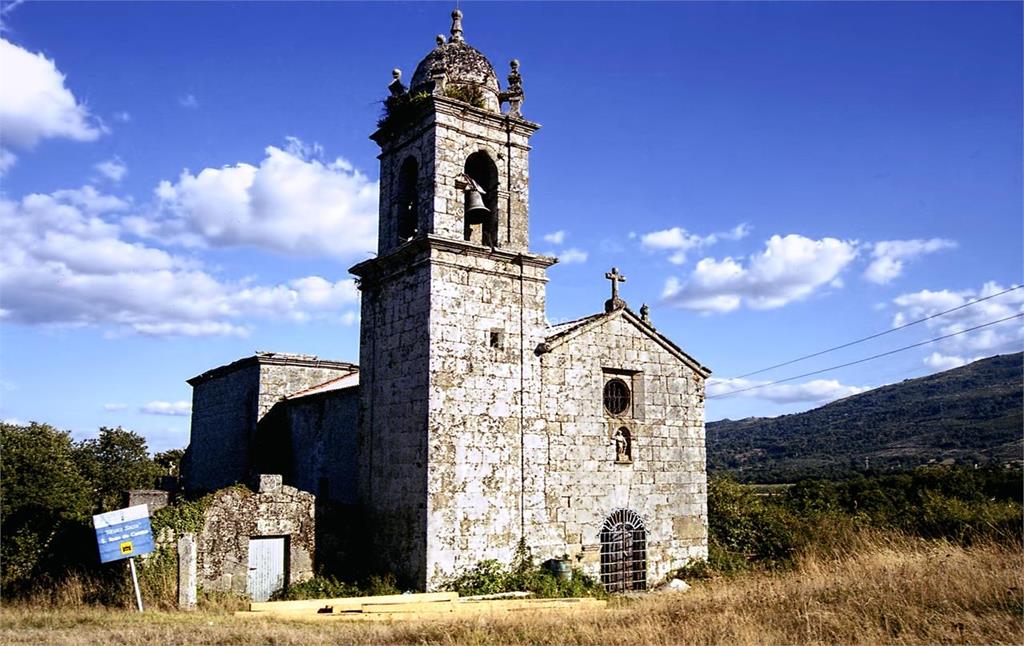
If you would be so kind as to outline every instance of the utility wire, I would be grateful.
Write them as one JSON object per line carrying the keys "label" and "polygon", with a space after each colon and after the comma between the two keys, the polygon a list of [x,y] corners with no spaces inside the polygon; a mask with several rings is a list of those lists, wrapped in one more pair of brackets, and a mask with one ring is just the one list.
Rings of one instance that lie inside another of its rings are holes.
{"label": "utility wire", "polygon": [[716,399],[795,380],[862,363],[928,344],[1001,323],[1014,319],[1024,317],[1024,313],[1022,313],[979,325],[960,331],[952,333],[885,352],[850,362],[762,384],[747,387],[723,393],[707,396],[707,399]]}
{"label": "utility wire", "polygon": [[1018,285],[994,294],[973,300],[964,304],[884,331],[843,344],[754,371],[734,378],[739,379],[755,375],[825,354],[883,336],[962,309],[1016,290],[1021,289],[1024,285]]}

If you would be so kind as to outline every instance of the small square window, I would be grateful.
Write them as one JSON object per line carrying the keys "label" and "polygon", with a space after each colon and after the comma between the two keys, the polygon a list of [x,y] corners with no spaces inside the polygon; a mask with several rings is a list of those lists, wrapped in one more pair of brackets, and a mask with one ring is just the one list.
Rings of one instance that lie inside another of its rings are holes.
{"label": "small square window", "polygon": [[498,329],[490,329],[488,339],[489,347],[497,349],[503,349],[504,345],[504,335],[502,330]]}

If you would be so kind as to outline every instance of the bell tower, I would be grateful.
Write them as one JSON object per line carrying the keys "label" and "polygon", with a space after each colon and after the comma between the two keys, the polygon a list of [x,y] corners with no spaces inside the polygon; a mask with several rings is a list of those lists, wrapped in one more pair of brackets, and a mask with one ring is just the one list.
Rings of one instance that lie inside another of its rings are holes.
{"label": "bell tower", "polygon": [[438,35],[435,46],[419,64],[407,88],[396,68],[382,116],[371,138],[381,147],[378,255],[351,268],[362,290],[360,367],[360,495],[382,565],[403,577],[407,583],[428,589],[457,571],[485,559],[510,560],[523,531],[528,484],[523,462],[524,433],[540,418],[539,381],[535,351],[544,337],[546,269],[556,260],[529,252],[528,225],[528,141],[539,126],[522,117],[523,90],[518,61],[513,60],[504,91],[488,59],[464,40],[461,11],[454,10],[449,38]]}

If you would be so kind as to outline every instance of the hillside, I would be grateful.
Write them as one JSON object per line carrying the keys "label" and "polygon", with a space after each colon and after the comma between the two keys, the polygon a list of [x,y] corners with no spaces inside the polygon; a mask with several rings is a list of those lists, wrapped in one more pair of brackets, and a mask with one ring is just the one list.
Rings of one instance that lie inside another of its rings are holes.
{"label": "hillside", "polygon": [[865,459],[872,470],[910,468],[933,461],[970,465],[1021,461],[1022,447],[1022,353],[987,358],[952,370],[871,390],[806,412],[771,418],[751,418],[707,423],[708,465],[710,472],[727,472],[745,481],[783,481],[802,476],[832,476],[864,470]]}

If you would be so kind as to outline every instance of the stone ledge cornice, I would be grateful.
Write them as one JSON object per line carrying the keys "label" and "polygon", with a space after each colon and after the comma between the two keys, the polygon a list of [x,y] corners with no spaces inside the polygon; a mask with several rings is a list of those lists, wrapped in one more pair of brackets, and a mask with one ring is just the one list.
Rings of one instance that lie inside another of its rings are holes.
{"label": "stone ledge cornice", "polygon": [[388,255],[363,261],[351,267],[348,271],[363,281],[371,281],[384,275],[418,265],[429,260],[425,252],[439,250],[471,257],[488,259],[540,269],[547,269],[558,262],[557,258],[535,254],[515,252],[479,245],[469,242],[442,237],[431,234],[411,240]]}

